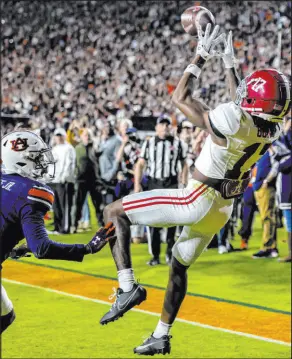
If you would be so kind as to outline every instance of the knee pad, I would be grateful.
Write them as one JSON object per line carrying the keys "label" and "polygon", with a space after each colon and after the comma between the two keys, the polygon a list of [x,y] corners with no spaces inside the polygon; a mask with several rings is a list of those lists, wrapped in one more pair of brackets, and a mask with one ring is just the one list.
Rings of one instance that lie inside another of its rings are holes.
{"label": "knee pad", "polygon": [[212,237],[205,237],[198,234],[198,236],[194,238],[189,238],[190,232],[190,228],[184,228],[181,235],[177,241],[174,245],[172,251],[174,258],[181,264],[185,266],[190,266],[200,255],[204,249],[210,241]]}
{"label": "knee pad", "polygon": [[12,311],[7,314],[3,316],[1,316],[1,324],[0,322],[1,329],[1,333],[2,333],[12,324],[16,317],[14,310],[12,308]]}

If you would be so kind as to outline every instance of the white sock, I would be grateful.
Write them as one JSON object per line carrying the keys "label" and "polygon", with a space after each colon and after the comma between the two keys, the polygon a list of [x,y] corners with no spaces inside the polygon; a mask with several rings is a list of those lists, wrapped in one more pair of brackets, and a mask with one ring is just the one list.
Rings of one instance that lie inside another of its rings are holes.
{"label": "white sock", "polygon": [[164,323],[160,319],[155,330],[153,334],[154,337],[156,338],[160,338],[165,335],[168,335],[172,326],[172,325]]}
{"label": "white sock", "polygon": [[128,269],[126,269],[118,271],[118,276],[119,286],[124,292],[128,292],[131,291],[132,288],[134,283],[135,283],[134,273],[132,268]]}

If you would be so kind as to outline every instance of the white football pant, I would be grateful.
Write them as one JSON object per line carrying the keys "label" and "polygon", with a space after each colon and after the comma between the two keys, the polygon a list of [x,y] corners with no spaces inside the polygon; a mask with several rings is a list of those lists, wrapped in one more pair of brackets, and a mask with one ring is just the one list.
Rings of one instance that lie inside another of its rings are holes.
{"label": "white football pant", "polygon": [[188,266],[192,264],[199,256],[214,236],[226,223],[231,215],[233,207],[233,199],[223,199],[220,193],[214,189],[196,180],[190,180],[186,189],[161,189],[137,193],[129,195],[123,198],[123,206],[124,210],[132,224],[141,224],[154,227],[163,227],[184,226],[182,233],[172,249],[173,255],[181,264]]}

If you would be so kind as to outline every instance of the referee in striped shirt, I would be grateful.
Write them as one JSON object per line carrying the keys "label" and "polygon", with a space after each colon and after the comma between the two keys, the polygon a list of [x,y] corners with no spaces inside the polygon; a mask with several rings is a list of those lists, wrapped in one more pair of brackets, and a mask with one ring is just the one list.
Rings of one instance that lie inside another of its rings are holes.
{"label": "referee in striped shirt", "polygon": [[[167,188],[178,188],[179,184],[183,186],[187,186],[188,172],[188,166],[186,160],[188,148],[186,144],[181,140],[170,135],[171,121],[168,116],[162,115],[157,119],[156,128],[156,135],[153,137],[144,141],[139,158],[135,167],[134,178],[135,181],[134,186],[135,193],[142,191],[141,182],[145,167],[146,165],[146,173],[148,180],[148,190]],[[152,265],[160,264],[160,232],[161,228],[152,228],[151,239],[151,250],[153,257],[147,264]],[[175,237],[176,227],[168,228],[167,235],[167,241],[166,262],[169,263],[171,258],[171,252]]]}

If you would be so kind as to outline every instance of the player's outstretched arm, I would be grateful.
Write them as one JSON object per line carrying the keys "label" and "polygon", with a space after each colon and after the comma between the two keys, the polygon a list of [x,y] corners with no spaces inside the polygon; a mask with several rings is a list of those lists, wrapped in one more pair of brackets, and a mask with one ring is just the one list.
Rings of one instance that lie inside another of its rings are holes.
{"label": "player's outstretched arm", "polygon": [[[192,97],[194,87],[193,82],[198,78],[205,61],[200,55],[196,55],[196,56],[189,66],[187,67],[174,92],[172,97],[172,101],[177,108],[197,127],[204,129],[206,129],[205,122],[205,117],[209,117],[207,112],[209,109],[207,105],[196,98]],[[192,70],[192,72],[186,70]],[[199,74],[196,76],[195,74]]]}
{"label": "player's outstretched arm", "polygon": [[99,251],[106,245],[108,241],[114,239],[115,228],[111,222],[104,227],[100,228],[89,242],[88,244],[65,244],[56,242],[49,239],[44,226],[43,215],[42,211],[35,210],[27,205],[22,214],[21,222],[24,235],[27,241],[27,244],[34,256],[39,259],[52,259],[74,261],[82,262],[84,255],[97,253]]}
{"label": "player's outstretched arm", "polygon": [[216,26],[210,35],[211,25],[208,23],[204,36],[199,31],[199,38],[196,55],[192,62],[188,65],[173,94],[172,101],[189,120],[197,127],[210,131],[208,116],[209,107],[204,103],[192,96],[193,90],[193,81],[196,81],[199,77],[206,61],[215,55],[214,47],[224,39],[225,34],[222,34],[216,38],[219,31],[219,25]]}

